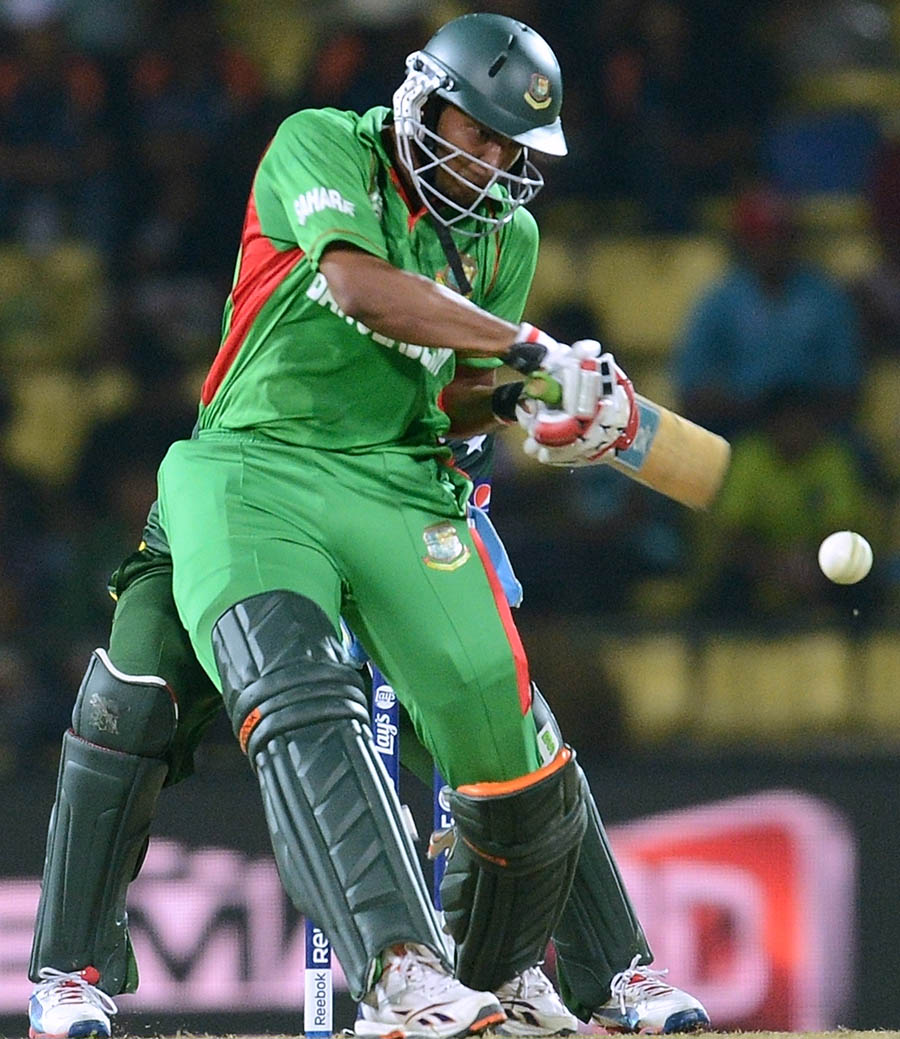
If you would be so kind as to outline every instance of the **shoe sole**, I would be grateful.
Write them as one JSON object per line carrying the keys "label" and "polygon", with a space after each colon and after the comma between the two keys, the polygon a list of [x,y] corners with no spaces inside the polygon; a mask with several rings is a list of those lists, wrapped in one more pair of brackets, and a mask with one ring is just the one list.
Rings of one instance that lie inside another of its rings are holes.
{"label": "shoe sole", "polygon": [[562,1039],[575,1035],[578,1030],[570,1029],[562,1029],[554,1031],[548,1030],[543,1030],[527,1026],[512,1028],[504,1025],[496,1030],[496,1034],[507,1039]]}
{"label": "shoe sole", "polygon": [[[488,1012],[460,1031],[442,1036],[441,1039],[459,1039],[466,1036],[479,1034],[493,1025],[500,1024],[506,1021],[506,1014],[501,1010]],[[358,1031],[354,1030],[359,1039],[435,1039],[435,1033],[396,1028],[385,1032],[365,1029]]]}
{"label": "shoe sole", "polygon": [[464,1032],[460,1035],[473,1034],[477,1034],[487,1029],[492,1025],[504,1023],[507,1019],[505,1012],[501,1011],[497,1012],[493,1012],[475,1022]]}
{"label": "shoe sole", "polygon": [[28,1035],[30,1039],[109,1039],[110,1034],[100,1021],[86,1021],[77,1023],[80,1027],[75,1031],[70,1030],[66,1033],[49,1033],[37,1031],[29,1027]]}
{"label": "shoe sole", "polygon": [[628,1027],[626,1023],[618,1024],[609,1021],[601,1023],[595,1022],[599,1034],[603,1034],[619,1036],[624,1035],[658,1035],[700,1033],[711,1029],[709,1017],[704,1012],[693,1010],[687,1010],[671,1015],[661,1027],[636,1026]]}
{"label": "shoe sole", "polygon": [[681,1033],[693,1033],[705,1031],[710,1029],[710,1019],[704,1012],[696,1010],[687,1010],[671,1015],[667,1020],[663,1032],[664,1034]]}
{"label": "shoe sole", "polygon": [[504,1007],[508,1020],[496,1030],[496,1034],[510,1039],[561,1039],[574,1035],[578,1032],[577,1028],[564,1025],[555,1029],[531,1023],[527,1020],[527,1012],[523,1015],[526,1019],[525,1021],[508,1007]]}

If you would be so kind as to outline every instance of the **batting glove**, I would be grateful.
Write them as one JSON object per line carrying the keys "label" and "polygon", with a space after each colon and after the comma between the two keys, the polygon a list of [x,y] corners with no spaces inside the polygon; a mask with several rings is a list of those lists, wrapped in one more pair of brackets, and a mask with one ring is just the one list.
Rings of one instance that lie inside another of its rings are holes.
{"label": "batting glove", "polygon": [[524,374],[542,372],[551,376],[562,388],[562,398],[557,407],[574,417],[587,420],[594,416],[598,399],[613,392],[614,382],[607,371],[607,380],[603,382],[598,362],[603,347],[595,340],[581,340],[569,346],[558,342],[531,324],[525,322],[520,325],[518,341],[510,348],[504,360],[507,365]]}
{"label": "batting glove", "polygon": [[595,400],[589,416],[581,408],[576,413],[549,408],[541,401],[521,401],[517,409],[517,418],[528,434],[524,447],[525,452],[543,463],[570,467],[597,464],[610,451],[623,450],[630,446],[637,432],[639,412],[635,404],[633,387],[627,376],[615,363],[611,354],[607,353],[595,358],[596,372],[602,395]]}

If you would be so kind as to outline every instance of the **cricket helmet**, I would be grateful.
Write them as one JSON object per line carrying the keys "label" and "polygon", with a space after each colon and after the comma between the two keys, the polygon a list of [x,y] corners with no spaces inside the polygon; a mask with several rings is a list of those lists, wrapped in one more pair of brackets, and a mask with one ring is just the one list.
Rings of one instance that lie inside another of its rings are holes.
{"label": "cricket helmet", "polygon": [[[528,203],[543,186],[543,178],[528,157],[528,148],[561,157],[567,150],[561,123],[562,82],[559,65],[548,43],[527,25],[501,14],[475,13],[456,18],[440,28],[422,48],[406,59],[407,76],[392,98],[398,154],[430,214],[441,223],[471,237],[483,237],[509,221],[517,208]],[[427,117],[426,104],[433,97],[444,99],[493,131],[523,146],[522,154],[508,171],[493,167],[441,138]],[[434,171],[440,167],[476,194],[473,202],[466,207],[434,188]],[[487,186],[481,187],[450,168],[447,163],[460,156],[492,172]],[[473,224],[459,226],[470,218]]]}

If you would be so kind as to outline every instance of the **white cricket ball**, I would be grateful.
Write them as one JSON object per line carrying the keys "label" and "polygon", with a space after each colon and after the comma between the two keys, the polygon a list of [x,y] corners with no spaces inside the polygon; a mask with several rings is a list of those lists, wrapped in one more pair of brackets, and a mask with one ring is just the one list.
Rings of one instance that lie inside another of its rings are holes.
{"label": "white cricket ball", "polygon": [[844,530],[830,534],[822,542],[818,551],[818,562],[823,573],[834,583],[847,585],[857,583],[869,573],[873,562],[873,553],[870,545],[864,537],[854,531]]}

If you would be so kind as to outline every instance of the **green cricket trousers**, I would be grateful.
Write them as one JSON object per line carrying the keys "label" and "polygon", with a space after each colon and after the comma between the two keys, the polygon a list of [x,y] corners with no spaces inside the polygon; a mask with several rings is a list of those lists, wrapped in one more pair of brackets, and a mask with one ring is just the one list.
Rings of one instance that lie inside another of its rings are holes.
{"label": "green cricket trousers", "polygon": [[337,635],[342,615],[391,683],[443,775],[451,785],[514,779],[539,767],[527,663],[500,584],[476,534],[469,528],[464,511],[469,482],[438,457],[417,457],[397,449],[353,454],[292,446],[257,435],[211,432],[172,445],[159,472],[160,517],[170,542],[174,565],[173,588],[179,612],[202,666],[219,687],[211,639],[212,628],[225,611],[246,598],[268,591],[287,590],[312,599],[330,619]]}

